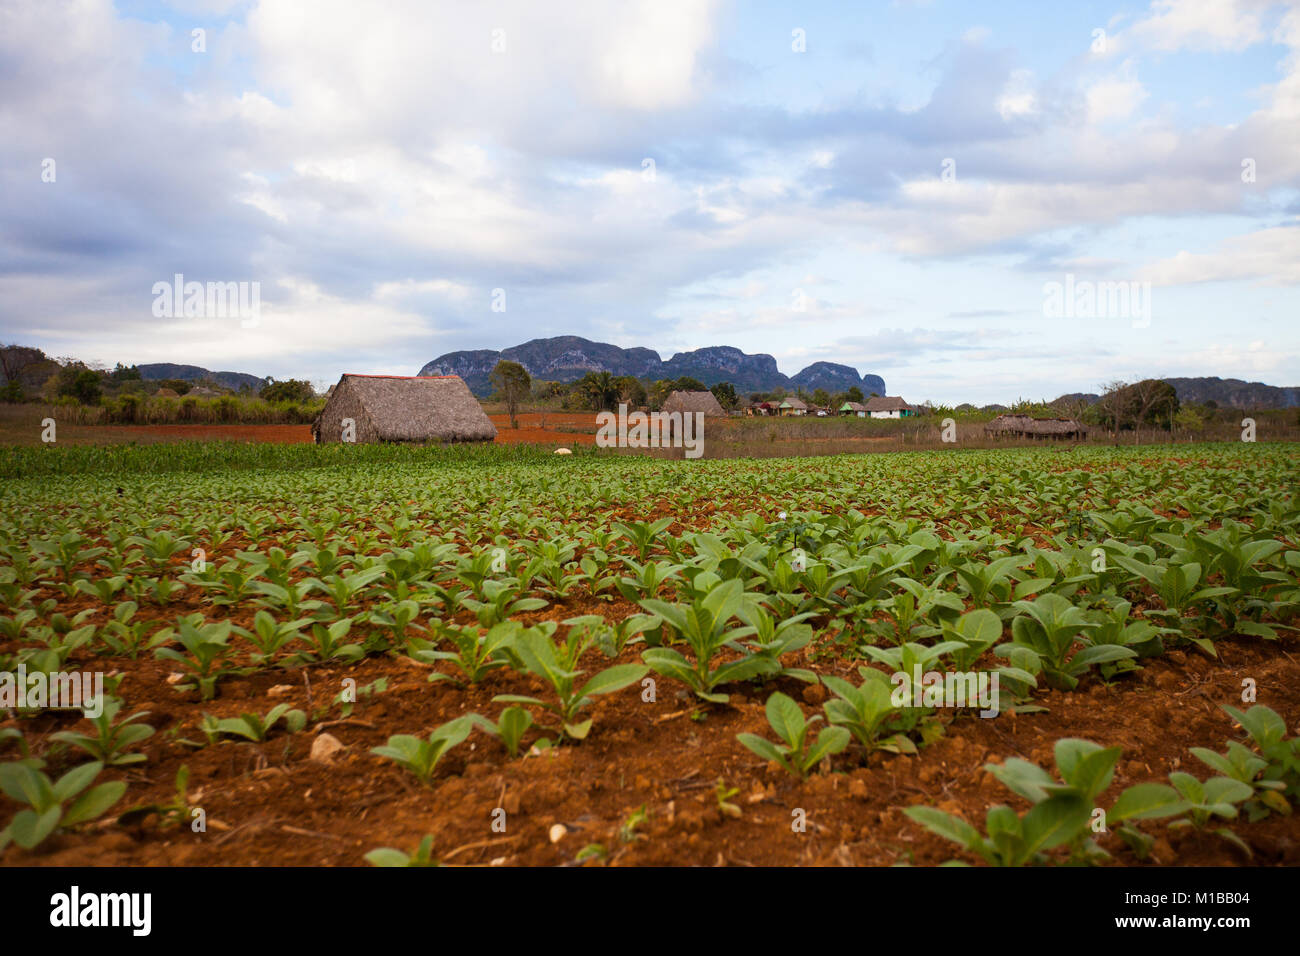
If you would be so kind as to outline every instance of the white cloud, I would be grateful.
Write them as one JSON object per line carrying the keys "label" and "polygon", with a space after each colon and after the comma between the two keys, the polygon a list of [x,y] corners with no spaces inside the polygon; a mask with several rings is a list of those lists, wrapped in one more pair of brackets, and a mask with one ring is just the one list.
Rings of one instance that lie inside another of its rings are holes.
{"label": "white cloud", "polygon": [[999,114],[1005,120],[1029,116],[1037,111],[1037,101],[1033,86],[1033,75],[1031,71],[1021,69],[1012,72],[997,104]]}
{"label": "white cloud", "polygon": [[1251,0],[1156,0],[1151,4],[1149,16],[1135,23],[1128,32],[1128,36],[1156,50],[1167,51],[1182,50],[1239,51],[1266,38],[1258,10],[1261,5]]}
{"label": "white cloud", "polygon": [[1111,76],[1094,84],[1086,91],[1087,117],[1090,124],[1102,123],[1111,120],[1128,118],[1147,97],[1147,93],[1141,82],[1126,76]]}
{"label": "white cloud", "polygon": [[1192,253],[1184,250],[1171,257],[1157,261],[1143,268],[1142,275],[1156,285],[1176,285],[1229,280],[1256,280],[1272,285],[1300,285],[1300,218],[1293,225],[1264,229],[1225,240],[1211,253]]}

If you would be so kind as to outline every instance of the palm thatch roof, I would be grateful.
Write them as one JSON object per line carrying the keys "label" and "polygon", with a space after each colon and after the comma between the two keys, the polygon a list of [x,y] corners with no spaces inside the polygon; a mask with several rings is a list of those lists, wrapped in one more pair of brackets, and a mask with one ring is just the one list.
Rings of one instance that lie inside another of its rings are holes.
{"label": "palm thatch roof", "polygon": [[1087,428],[1079,421],[1065,418],[1037,419],[1027,415],[1003,414],[984,425],[985,433],[1053,437],[1082,436],[1087,434]]}
{"label": "palm thatch roof", "polygon": [[839,407],[838,411],[843,412],[850,412],[855,413],[868,411],[867,405],[858,402],[846,401]]}
{"label": "palm thatch roof", "polygon": [[806,410],[808,406],[801,399],[791,396],[783,400],[779,407],[784,408],[788,408],[796,410]]}
{"label": "palm thatch roof", "polygon": [[678,391],[674,390],[662,405],[662,411],[689,413],[701,412],[706,416],[726,416],[725,412],[715,396],[709,391]]}
{"label": "palm thatch roof", "polygon": [[871,412],[901,412],[907,410],[917,411],[916,407],[911,405],[900,397],[878,396],[873,396],[865,403],[866,411]]}
{"label": "palm thatch roof", "polygon": [[355,424],[356,440],[360,442],[491,441],[496,437],[496,429],[463,380],[457,375],[413,377],[343,374],[312,429],[318,441],[339,441],[344,418],[352,418]]}

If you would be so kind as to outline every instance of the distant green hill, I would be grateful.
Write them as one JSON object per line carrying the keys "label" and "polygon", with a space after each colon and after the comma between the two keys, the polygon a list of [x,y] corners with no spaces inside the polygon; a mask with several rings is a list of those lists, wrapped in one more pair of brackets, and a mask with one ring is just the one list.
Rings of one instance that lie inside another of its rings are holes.
{"label": "distant green hill", "polygon": [[246,373],[229,371],[212,371],[198,366],[168,363],[151,363],[136,366],[141,374],[142,379],[152,381],[167,379],[175,379],[194,382],[210,379],[223,387],[238,390],[246,386],[256,392],[267,384],[267,379]]}
{"label": "distant green hill", "polygon": [[[1284,387],[1268,385],[1264,383],[1214,377],[1162,377],[1162,380],[1173,386],[1180,402],[1203,404],[1213,401],[1220,407],[1246,410],[1255,409],[1288,408],[1300,406],[1300,387]],[[1087,404],[1095,403],[1101,397],[1093,393],[1072,393],[1058,397],[1055,402],[1081,401]]]}

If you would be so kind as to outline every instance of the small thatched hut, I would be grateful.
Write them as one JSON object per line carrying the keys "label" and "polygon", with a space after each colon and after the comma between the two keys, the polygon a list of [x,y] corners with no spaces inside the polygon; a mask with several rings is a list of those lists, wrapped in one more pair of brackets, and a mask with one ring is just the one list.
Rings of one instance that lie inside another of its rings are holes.
{"label": "small thatched hut", "polygon": [[846,401],[838,409],[839,414],[847,416],[861,417],[867,417],[868,413],[868,409],[866,405],[862,403],[850,401]]}
{"label": "small thatched hut", "polygon": [[495,428],[462,379],[455,375],[414,377],[343,374],[313,426],[313,438],[318,443],[343,441],[344,432],[343,419],[354,421],[355,442],[454,442],[493,441],[497,435]]}
{"label": "small thatched hut", "polygon": [[178,398],[180,397],[178,392],[168,387],[160,387],[155,393],[155,397],[160,398]]}
{"label": "small thatched hut", "polygon": [[1027,415],[1003,414],[984,425],[985,432],[990,435],[1055,439],[1081,439],[1087,436],[1087,428],[1077,420],[1060,418],[1044,419],[1036,419]]}
{"label": "small thatched hut", "polygon": [[808,410],[808,405],[798,398],[792,396],[784,399],[778,407],[778,413],[782,416],[803,416],[807,414]]}
{"label": "small thatched hut", "polygon": [[662,411],[670,413],[674,412],[689,413],[701,412],[707,417],[721,417],[727,414],[711,391],[679,391],[675,390],[668,397],[662,405]]}

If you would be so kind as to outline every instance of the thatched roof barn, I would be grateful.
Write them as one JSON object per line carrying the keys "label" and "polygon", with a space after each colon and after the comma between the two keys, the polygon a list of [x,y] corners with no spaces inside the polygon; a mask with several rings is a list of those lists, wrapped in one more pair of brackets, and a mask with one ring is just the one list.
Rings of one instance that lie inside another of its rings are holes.
{"label": "thatched roof barn", "polygon": [[154,393],[156,398],[179,398],[180,396],[178,392],[168,387],[161,387]]}
{"label": "thatched roof barn", "polygon": [[455,375],[414,377],[343,374],[313,426],[313,438],[318,443],[343,441],[343,419],[353,419],[356,442],[450,442],[493,441],[497,435],[495,428],[462,379]]}
{"label": "thatched roof barn", "polygon": [[1077,420],[1060,418],[1044,419],[1036,419],[1027,415],[1003,414],[984,425],[985,432],[991,435],[1043,438],[1080,439],[1086,437],[1087,428]]}
{"label": "thatched roof barn", "polygon": [[842,415],[861,417],[866,417],[868,410],[867,406],[862,403],[850,401],[846,401],[838,408],[838,412]]}
{"label": "thatched roof barn", "polygon": [[707,417],[721,417],[727,414],[711,391],[680,391],[674,390],[663,403],[661,410],[665,412],[677,412],[688,413],[701,412]]}
{"label": "thatched roof barn", "polygon": [[785,415],[802,416],[807,414],[808,408],[807,404],[797,397],[789,396],[784,399],[778,407],[780,415]]}

